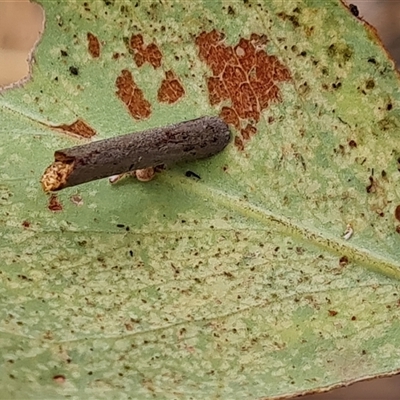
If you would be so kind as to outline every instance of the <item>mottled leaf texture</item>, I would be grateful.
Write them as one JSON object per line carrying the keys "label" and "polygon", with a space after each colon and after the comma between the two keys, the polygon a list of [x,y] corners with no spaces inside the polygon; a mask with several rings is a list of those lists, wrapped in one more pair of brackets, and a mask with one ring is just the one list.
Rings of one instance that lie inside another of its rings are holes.
{"label": "mottled leaf texture", "polygon": [[[372,29],[337,0],[151,1],[42,1],[46,29],[35,53],[31,80],[22,86],[0,93],[0,328],[1,358],[0,377],[2,398],[151,399],[250,399],[282,397],[325,389],[378,375],[387,375],[400,371],[400,111],[399,76]],[[39,181],[57,149],[191,119],[206,115],[219,115],[229,124],[233,140],[223,152],[210,159],[169,167],[145,184],[129,177],[112,186],[105,179],[46,195]]]}

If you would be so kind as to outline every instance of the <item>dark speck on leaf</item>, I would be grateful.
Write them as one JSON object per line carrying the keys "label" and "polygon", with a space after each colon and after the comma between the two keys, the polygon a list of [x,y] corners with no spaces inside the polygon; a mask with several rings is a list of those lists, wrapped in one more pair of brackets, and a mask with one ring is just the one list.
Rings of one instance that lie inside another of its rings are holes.
{"label": "dark speck on leaf", "polygon": [[374,180],[372,176],[370,176],[369,179],[370,183],[366,188],[367,193],[374,193],[375,191],[375,184]]}
{"label": "dark speck on leaf", "polygon": [[69,68],[70,73],[73,75],[77,76],[79,73],[79,71],[77,67],[71,66]]}
{"label": "dark speck on leaf", "polygon": [[355,148],[357,147],[357,143],[353,140],[350,140],[348,144],[349,144],[350,147]]}
{"label": "dark speck on leaf", "polygon": [[192,171],[188,170],[187,172],[186,170],[185,176],[188,177],[200,179],[202,178],[197,174]]}
{"label": "dark speck on leaf", "polygon": [[367,80],[366,84],[366,88],[369,89],[373,89],[375,87],[375,83],[374,80],[370,79],[368,80]]}

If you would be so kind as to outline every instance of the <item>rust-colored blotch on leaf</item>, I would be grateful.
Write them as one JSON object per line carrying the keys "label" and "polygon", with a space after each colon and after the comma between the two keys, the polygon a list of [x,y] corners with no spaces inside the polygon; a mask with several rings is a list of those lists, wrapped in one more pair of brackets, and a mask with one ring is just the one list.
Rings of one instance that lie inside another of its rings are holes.
{"label": "rust-colored blotch on leaf", "polygon": [[182,85],[177,77],[172,70],[170,70],[165,73],[165,78],[162,82],[160,87],[158,91],[158,101],[170,104],[174,103],[184,96],[185,91]]}
{"label": "rust-colored blotch on leaf", "polygon": [[79,119],[74,122],[70,124],[61,124],[63,125],[52,126],[52,128],[61,130],[64,132],[81,137],[82,138],[90,138],[96,135],[96,131],[85,122],[83,120]]}
{"label": "rust-colored blotch on leaf", "polygon": [[124,102],[133,118],[140,120],[144,119],[149,117],[151,113],[151,105],[144,97],[143,92],[136,84],[134,80],[131,72],[125,69],[121,71],[121,74],[117,77],[116,81],[116,85],[118,89],[116,93],[120,100]]}
{"label": "rust-colored blotch on leaf", "polygon": [[98,58],[100,55],[100,43],[97,37],[93,34],[89,32],[87,34],[88,46],[88,50],[90,54],[93,58]]}
{"label": "rust-colored blotch on leaf", "polygon": [[161,67],[162,54],[158,47],[154,42],[146,46],[145,47],[143,38],[141,34],[131,35],[130,43],[130,47],[134,53],[134,59],[137,66],[140,67],[146,62],[150,63],[155,69]]}
{"label": "rust-colored blotch on leaf", "polygon": [[[250,39],[241,38],[236,46],[225,46],[224,41],[224,35],[216,30],[208,32],[202,32],[196,39],[200,57],[211,69],[212,75],[207,81],[210,103],[214,105],[230,101],[230,106],[221,108],[220,117],[227,123],[232,125],[241,132],[241,140],[235,140],[236,146],[242,150],[244,141],[249,140],[256,132],[256,128],[252,122],[256,123],[260,120],[261,112],[269,106],[272,102],[281,101],[281,97],[278,83],[291,80],[291,76],[289,71],[275,56],[267,54],[264,49],[268,39],[263,35],[251,34]],[[247,125],[245,129],[240,128]]]}

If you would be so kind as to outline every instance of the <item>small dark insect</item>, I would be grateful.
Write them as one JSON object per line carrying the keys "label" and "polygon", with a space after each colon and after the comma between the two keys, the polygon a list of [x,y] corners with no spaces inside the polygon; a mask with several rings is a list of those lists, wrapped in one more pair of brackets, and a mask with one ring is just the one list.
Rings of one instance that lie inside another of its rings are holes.
{"label": "small dark insect", "polygon": [[197,174],[192,171],[188,170],[187,172],[186,170],[185,176],[187,177],[191,177],[199,179],[201,179],[201,177]]}
{"label": "small dark insect", "polygon": [[77,76],[79,73],[79,71],[77,67],[71,66],[69,68],[70,73],[73,75]]}
{"label": "small dark insect", "polygon": [[359,11],[357,6],[353,4],[349,4],[349,8],[352,14],[356,17],[360,16],[359,15]]}

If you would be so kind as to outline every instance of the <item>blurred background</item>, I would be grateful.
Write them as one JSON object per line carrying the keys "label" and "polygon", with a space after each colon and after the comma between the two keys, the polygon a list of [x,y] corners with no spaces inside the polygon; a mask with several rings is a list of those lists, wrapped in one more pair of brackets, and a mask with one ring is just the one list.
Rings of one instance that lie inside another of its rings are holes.
{"label": "blurred background", "polygon": [[[42,26],[42,12],[40,7],[34,4],[30,4],[28,0],[0,0],[0,87],[9,85],[27,75],[28,71],[27,55],[39,37]],[[400,0],[353,0],[350,2],[358,8],[359,15],[376,28],[386,48],[400,69]],[[301,399],[308,400],[400,400],[400,375],[389,378],[382,378],[358,383],[346,388],[335,389],[327,393],[308,395]]]}

